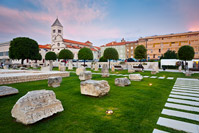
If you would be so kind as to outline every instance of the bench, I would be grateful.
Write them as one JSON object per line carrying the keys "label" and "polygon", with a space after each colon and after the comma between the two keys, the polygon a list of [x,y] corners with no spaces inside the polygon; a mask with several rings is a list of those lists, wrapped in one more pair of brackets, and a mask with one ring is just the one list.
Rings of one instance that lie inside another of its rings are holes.
{"label": "bench", "polygon": [[123,70],[122,66],[118,65],[116,65],[113,67],[117,70]]}
{"label": "bench", "polygon": [[137,72],[143,72],[141,71],[145,68],[144,67],[134,66],[133,67],[136,73]]}

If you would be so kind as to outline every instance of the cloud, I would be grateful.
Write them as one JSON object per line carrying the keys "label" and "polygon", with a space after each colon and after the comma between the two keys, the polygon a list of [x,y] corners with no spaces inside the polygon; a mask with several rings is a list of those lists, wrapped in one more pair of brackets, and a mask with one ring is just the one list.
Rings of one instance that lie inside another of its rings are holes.
{"label": "cloud", "polygon": [[119,29],[112,27],[108,27],[102,23],[107,14],[102,1],[96,2],[89,0],[54,0],[30,0],[28,1],[34,4],[40,8],[40,11],[25,10],[13,9],[6,7],[0,5],[0,22],[1,20],[0,27],[1,29],[0,34],[13,34],[17,36],[23,35],[32,37],[36,39],[40,43],[50,43],[50,28],[51,24],[55,21],[56,17],[58,16],[61,22],[64,27],[64,38],[73,39],[78,39],[82,41],[85,40],[101,39],[110,38],[114,38],[119,37],[120,33]]}

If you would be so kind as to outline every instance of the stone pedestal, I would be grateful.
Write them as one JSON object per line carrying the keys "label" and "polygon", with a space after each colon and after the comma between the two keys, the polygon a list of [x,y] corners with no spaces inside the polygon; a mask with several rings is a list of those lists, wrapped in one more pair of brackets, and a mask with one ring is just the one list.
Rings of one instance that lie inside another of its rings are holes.
{"label": "stone pedestal", "polygon": [[76,71],[76,75],[78,75],[82,72],[86,71],[85,67],[82,66],[82,67],[77,68]]}
{"label": "stone pedestal", "polygon": [[71,60],[69,60],[68,64],[69,62],[68,66],[68,70],[73,70],[73,64]]}
{"label": "stone pedestal", "polygon": [[133,81],[141,81],[143,78],[143,76],[139,74],[130,74],[129,77],[130,80]]}
{"label": "stone pedestal", "polygon": [[99,70],[99,66],[96,62],[95,66],[95,70],[93,71],[98,71]]}
{"label": "stone pedestal", "polygon": [[103,64],[102,67],[101,73],[109,73],[108,65],[107,64]]}
{"label": "stone pedestal", "polygon": [[130,80],[127,78],[116,78],[115,81],[115,85],[118,86],[123,86],[121,87],[127,86],[131,84]]}
{"label": "stone pedestal", "polygon": [[182,68],[182,66],[179,66],[178,70],[179,68],[179,72],[181,72]]}
{"label": "stone pedestal", "polygon": [[0,96],[4,96],[8,95],[17,94],[18,92],[18,90],[14,88],[7,86],[0,86]]}
{"label": "stone pedestal", "polygon": [[48,86],[51,87],[55,88],[60,86],[60,84],[62,81],[62,77],[49,77],[48,80]]}
{"label": "stone pedestal", "polygon": [[81,82],[81,86],[80,84],[81,90],[81,94],[86,95],[97,97],[100,97],[105,95],[110,91],[110,87],[107,81],[103,80],[99,81],[95,80],[89,80]]}
{"label": "stone pedestal", "polygon": [[56,97],[55,93],[51,90],[37,90],[35,91],[31,91],[29,92],[24,96],[19,99],[14,106],[11,112],[12,116],[12,117],[16,118],[17,121],[22,123],[26,125],[28,124],[32,124],[44,118],[46,118],[58,112],[62,112],[64,110],[62,105],[61,103]]}
{"label": "stone pedestal", "polygon": [[62,64],[59,69],[59,70],[63,72],[64,71],[66,71],[66,66],[62,66]]}
{"label": "stone pedestal", "polygon": [[112,64],[111,71],[114,72],[115,72],[115,68]]}
{"label": "stone pedestal", "polygon": [[92,74],[91,71],[83,71],[85,72],[81,72],[79,75],[79,79],[82,81],[89,80],[92,78]]}

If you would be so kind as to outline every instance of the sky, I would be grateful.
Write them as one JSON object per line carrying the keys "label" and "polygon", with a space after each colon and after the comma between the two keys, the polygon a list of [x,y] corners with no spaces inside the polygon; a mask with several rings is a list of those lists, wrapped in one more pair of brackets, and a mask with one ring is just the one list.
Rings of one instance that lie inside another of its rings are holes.
{"label": "sky", "polygon": [[141,37],[169,34],[174,33],[179,33],[191,31],[199,31],[199,0],[0,0],[0,42],[6,42],[11,40],[16,37],[28,37],[35,40],[42,45],[51,43],[51,27],[57,16],[63,26],[64,38],[82,42],[91,41],[96,46],[100,46],[113,41],[119,41],[123,38],[127,41],[135,41]]}

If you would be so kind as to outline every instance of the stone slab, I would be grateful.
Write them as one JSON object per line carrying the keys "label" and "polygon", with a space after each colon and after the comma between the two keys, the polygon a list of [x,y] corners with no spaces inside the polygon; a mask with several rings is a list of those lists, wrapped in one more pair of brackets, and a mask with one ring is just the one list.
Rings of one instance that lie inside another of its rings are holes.
{"label": "stone slab", "polygon": [[199,125],[186,122],[184,122],[176,120],[166,118],[160,117],[158,120],[157,124],[163,126],[177,130],[182,131],[194,133],[198,133],[199,131]]}
{"label": "stone slab", "polygon": [[149,78],[149,76],[143,76],[143,78]]}
{"label": "stone slab", "polygon": [[184,110],[188,111],[199,112],[199,107],[195,107],[191,106],[183,105],[171,103],[166,103],[165,106],[166,107],[178,109]]}
{"label": "stone slab", "polygon": [[158,77],[156,76],[152,76],[149,78],[153,78],[153,79]]}
{"label": "stone slab", "polygon": [[165,79],[165,77],[158,77],[158,79]]}
{"label": "stone slab", "polygon": [[174,91],[179,92],[190,93],[199,94],[199,91],[195,91],[185,90],[173,89],[171,90]]}
{"label": "stone slab", "polygon": [[173,77],[167,77],[167,79],[173,80],[175,78]]}
{"label": "stone slab", "polygon": [[156,129],[154,129],[152,133],[170,133],[168,132]]}
{"label": "stone slab", "polygon": [[163,109],[161,113],[165,115],[178,117],[187,119],[197,121],[199,121],[199,115],[185,112],[172,110],[168,109]]}
{"label": "stone slab", "polygon": [[0,97],[3,96],[11,95],[19,93],[18,90],[18,89],[12,87],[6,86],[0,86]]}
{"label": "stone slab", "polygon": [[172,91],[171,94],[176,94],[181,95],[192,96],[199,97],[199,95],[197,94],[186,93],[180,92],[176,92]]}
{"label": "stone slab", "polygon": [[186,96],[176,95],[170,94],[169,97],[176,98],[184,99],[193,100],[199,101],[199,98],[195,97]]}
{"label": "stone slab", "polygon": [[186,100],[182,100],[178,99],[168,98],[168,100],[166,101],[177,103],[186,104],[190,105],[199,106],[199,102],[191,101]]}
{"label": "stone slab", "polygon": [[173,89],[188,90],[199,91],[199,89],[197,88],[187,88],[177,87],[173,87]]}

